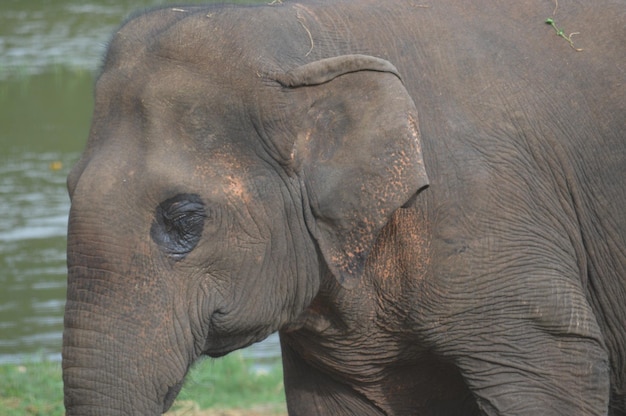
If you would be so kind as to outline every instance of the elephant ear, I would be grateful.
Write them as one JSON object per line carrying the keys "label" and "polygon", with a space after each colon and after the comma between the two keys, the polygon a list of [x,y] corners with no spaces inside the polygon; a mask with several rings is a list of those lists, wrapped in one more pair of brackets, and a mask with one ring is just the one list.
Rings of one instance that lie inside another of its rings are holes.
{"label": "elephant ear", "polygon": [[330,270],[345,287],[353,287],[362,273],[368,253],[375,243],[378,234],[395,210],[406,204],[418,191],[429,184],[423,162],[415,105],[402,83],[396,68],[386,60],[364,55],[346,55],[313,62],[274,77],[291,97],[291,150],[282,154],[287,155],[289,168],[298,176],[310,210],[305,216],[309,228]]}

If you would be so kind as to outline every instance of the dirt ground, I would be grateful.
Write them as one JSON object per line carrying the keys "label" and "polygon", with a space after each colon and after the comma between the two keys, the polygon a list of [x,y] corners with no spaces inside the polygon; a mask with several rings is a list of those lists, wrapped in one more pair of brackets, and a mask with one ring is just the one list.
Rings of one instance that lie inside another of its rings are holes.
{"label": "dirt ground", "polygon": [[210,409],[200,410],[195,403],[191,402],[187,403],[179,403],[176,410],[165,413],[165,416],[287,416],[287,412],[283,409],[268,405],[262,405],[254,407],[250,409]]}
{"label": "dirt ground", "polygon": [[217,409],[201,410],[193,411],[182,413],[167,413],[167,415],[186,416],[287,416],[287,413],[278,413],[275,411],[269,411],[265,409],[254,408],[252,409],[235,409],[221,410]]}
{"label": "dirt ground", "polygon": [[269,411],[261,409],[230,409],[228,410],[206,410],[196,411],[189,413],[176,413],[176,415],[195,416],[287,416],[287,413],[277,413],[274,411]]}

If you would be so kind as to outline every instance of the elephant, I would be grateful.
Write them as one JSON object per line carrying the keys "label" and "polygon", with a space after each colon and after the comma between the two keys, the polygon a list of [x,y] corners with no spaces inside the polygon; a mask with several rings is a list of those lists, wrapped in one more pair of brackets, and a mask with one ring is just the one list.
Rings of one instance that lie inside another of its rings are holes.
{"label": "elephant", "polygon": [[165,413],[179,392],[189,368],[202,356],[217,358],[279,332],[288,414],[294,415],[626,415],[626,4],[623,0],[581,1],[521,1],[286,0],[262,5],[219,5],[167,6],[138,13],[123,23],[110,40],[95,85],[93,118],[86,147],[67,179],[71,202],[67,244],[68,283],[64,322],[62,364],[66,415],[147,415]]}

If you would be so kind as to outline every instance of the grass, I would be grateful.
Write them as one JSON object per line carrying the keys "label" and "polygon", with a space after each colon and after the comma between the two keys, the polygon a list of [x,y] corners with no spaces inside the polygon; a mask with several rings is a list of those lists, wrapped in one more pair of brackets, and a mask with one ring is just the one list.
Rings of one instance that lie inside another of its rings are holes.
{"label": "grass", "polygon": [[236,353],[217,360],[206,359],[197,364],[192,370],[187,378],[185,385],[172,409],[188,406],[191,401],[199,409],[218,408],[222,409],[235,408],[250,408],[260,404],[269,405],[279,410],[285,408],[285,399],[282,375],[282,369],[279,362],[263,371],[253,371],[251,364],[240,355]]}
{"label": "grass", "polygon": [[17,365],[7,364],[0,366],[0,416],[25,415],[60,415],[64,414],[61,372],[60,363],[56,362],[40,361],[41,362],[26,363]]}
{"label": "grass", "polygon": [[[266,371],[254,371],[252,364],[237,352],[219,360],[205,359],[195,365],[190,372],[185,385],[172,409],[174,415],[195,415],[202,409],[218,408],[223,409],[246,409],[261,406],[276,414],[285,412],[285,399],[280,364],[271,365]],[[40,415],[60,416],[64,414],[61,372],[61,363],[42,360],[38,360],[29,363],[0,365],[0,416],[26,416]]]}

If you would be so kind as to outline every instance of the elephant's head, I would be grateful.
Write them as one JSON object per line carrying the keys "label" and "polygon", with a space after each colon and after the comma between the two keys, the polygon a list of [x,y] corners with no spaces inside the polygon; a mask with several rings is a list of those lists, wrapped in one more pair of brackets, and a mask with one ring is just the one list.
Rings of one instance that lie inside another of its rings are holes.
{"label": "elephant's head", "polygon": [[[283,71],[227,47],[227,33],[208,42],[164,10],[136,18],[116,33],[96,84],[94,117],[87,147],[67,181],[72,202],[68,235],[68,285],[63,352],[65,402],[68,414],[157,414],[167,409],[177,394],[187,370],[199,355],[219,356],[262,339],[297,319],[316,295],[322,278],[335,278],[348,287],[355,283],[377,234],[395,210],[408,202],[427,182],[421,157],[416,110],[393,65],[378,58],[349,55],[318,60]],[[153,31],[157,20],[161,31]]]}

